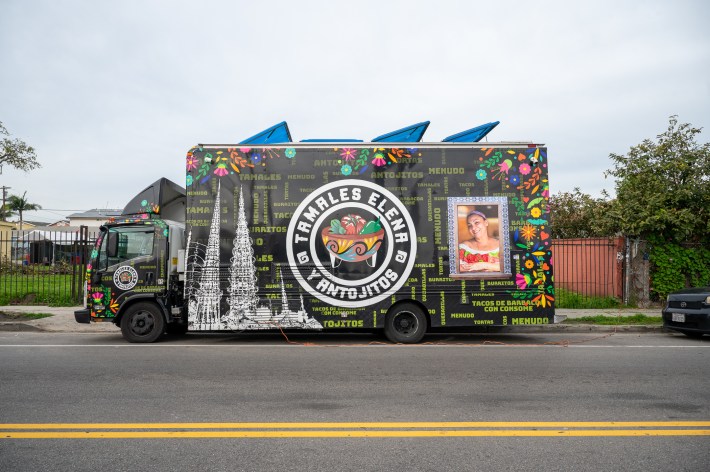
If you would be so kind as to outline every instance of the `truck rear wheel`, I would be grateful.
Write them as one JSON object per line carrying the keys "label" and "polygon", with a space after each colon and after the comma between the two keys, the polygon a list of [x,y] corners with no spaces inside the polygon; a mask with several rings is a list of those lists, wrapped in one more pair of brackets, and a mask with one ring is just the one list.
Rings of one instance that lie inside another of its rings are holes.
{"label": "truck rear wheel", "polygon": [[128,342],[135,343],[150,343],[154,342],[164,333],[165,327],[165,319],[159,308],[155,304],[146,302],[138,302],[129,307],[123,316],[120,323],[123,336]]}
{"label": "truck rear wheel", "polygon": [[407,344],[418,343],[423,337],[427,330],[427,319],[422,309],[417,305],[413,303],[401,303],[390,309],[386,317],[384,332],[388,340],[394,343],[403,343]]}

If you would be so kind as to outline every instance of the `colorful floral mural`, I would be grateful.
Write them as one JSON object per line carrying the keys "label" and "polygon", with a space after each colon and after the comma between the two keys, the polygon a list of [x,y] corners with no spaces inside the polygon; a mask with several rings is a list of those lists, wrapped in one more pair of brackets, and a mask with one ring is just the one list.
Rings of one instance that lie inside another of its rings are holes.
{"label": "colorful floral mural", "polygon": [[515,278],[516,289],[508,292],[516,299],[529,301],[535,305],[543,307],[552,306],[554,298],[551,243],[549,234],[546,230],[549,214],[549,188],[546,176],[547,158],[546,152],[536,147],[523,152],[498,148],[483,148],[484,156],[479,158],[479,169],[474,173],[477,180],[499,180],[503,191],[514,191],[518,194],[510,199],[511,206],[515,213],[524,223],[513,232],[513,247],[523,251]]}

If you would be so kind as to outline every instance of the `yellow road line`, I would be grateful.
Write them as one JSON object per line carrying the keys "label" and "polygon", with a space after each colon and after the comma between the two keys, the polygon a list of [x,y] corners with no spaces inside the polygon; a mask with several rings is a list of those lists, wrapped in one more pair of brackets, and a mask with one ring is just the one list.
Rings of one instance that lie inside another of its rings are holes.
{"label": "yellow road line", "polygon": [[152,439],[193,438],[370,438],[437,437],[577,437],[686,436],[710,436],[710,430],[702,430],[658,429],[656,430],[425,430],[403,431],[380,430],[370,431],[354,430],[268,431],[140,431],[100,432],[96,431],[84,432],[36,432],[0,431],[0,439]]}
{"label": "yellow road line", "polygon": [[331,422],[273,422],[209,423],[28,423],[0,424],[0,430],[17,429],[26,430],[39,429],[43,430],[70,429],[218,429],[329,429],[352,428],[655,428],[690,427],[710,427],[710,421],[606,421],[604,422]]}

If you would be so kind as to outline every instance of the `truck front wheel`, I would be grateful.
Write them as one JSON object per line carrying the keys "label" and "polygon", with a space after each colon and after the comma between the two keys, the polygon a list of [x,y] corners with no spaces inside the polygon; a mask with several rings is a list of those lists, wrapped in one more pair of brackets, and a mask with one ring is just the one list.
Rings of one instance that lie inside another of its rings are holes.
{"label": "truck front wheel", "polygon": [[120,325],[123,336],[128,342],[135,343],[151,343],[156,341],[163,333],[165,329],[165,319],[159,308],[155,304],[144,302],[139,302],[129,307],[122,317]]}
{"label": "truck front wheel", "polygon": [[390,309],[386,317],[384,332],[388,340],[394,343],[403,343],[407,344],[418,343],[423,337],[427,330],[427,319],[421,308],[417,305],[412,303],[402,303]]}

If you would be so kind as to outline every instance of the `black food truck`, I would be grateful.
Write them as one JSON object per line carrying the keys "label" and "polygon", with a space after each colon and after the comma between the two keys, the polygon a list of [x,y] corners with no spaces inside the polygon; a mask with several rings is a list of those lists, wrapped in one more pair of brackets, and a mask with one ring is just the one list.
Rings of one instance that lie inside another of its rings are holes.
{"label": "black food truck", "polygon": [[166,333],[197,331],[378,329],[393,343],[418,343],[429,329],[554,323],[554,289],[549,214],[548,158],[545,146],[528,143],[479,142],[499,122],[489,123],[451,136],[438,143],[420,142],[428,121],[380,136],[370,141],[326,139],[293,142],[285,121],[235,145],[199,145],[187,151],[185,188],[162,178],[138,194],[126,207],[121,216],[103,226],[87,267],[85,308],[74,313],[80,323],[107,321],[115,323],[129,342],[154,342]]}

